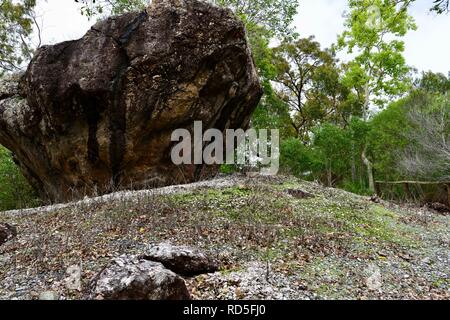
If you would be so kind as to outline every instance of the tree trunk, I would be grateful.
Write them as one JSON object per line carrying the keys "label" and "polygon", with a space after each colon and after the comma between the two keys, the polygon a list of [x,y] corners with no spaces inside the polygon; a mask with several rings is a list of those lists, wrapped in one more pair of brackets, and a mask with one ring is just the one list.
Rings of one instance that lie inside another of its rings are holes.
{"label": "tree trunk", "polygon": [[[369,182],[369,190],[374,193],[375,193],[375,186],[373,174],[373,167],[372,163],[367,157],[366,153],[367,149],[367,145],[365,145],[362,154],[362,159],[367,169],[368,178]],[[370,100],[370,96],[369,83],[367,83],[365,87],[365,100],[363,113],[363,117],[364,121],[367,121],[368,107],[369,109]]]}
{"label": "tree trunk", "polygon": [[369,190],[374,193],[375,191],[375,184],[373,174],[373,166],[371,162],[367,157],[366,155],[366,151],[367,147],[365,147],[363,151],[362,156],[363,161],[367,168],[367,171],[369,183]]}
{"label": "tree trunk", "polygon": [[328,187],[332,187],[332,174],[331,165],[331,161],[329,161],[327,172],[327,177]]}
{"label": "tree trunk", "polygon": [[351,168],[352,182],[355,183],[356,183],[357,176],[356,171],[356,167],[355,150],[355,145],[353,141],[352,144],[352,151],[351,164]]}
{"label": "tree trunk", "polygon": [[404,184],[404,188],[407,200],[411,200],[412,198],[412,194],[410,190],[409,185],[410,184],[406,183]]}
{"label": "tree trunk", "polygon": [[447,200],[449,208],[450,208],[450,184],[447,184],[447,188],[448,198]]}

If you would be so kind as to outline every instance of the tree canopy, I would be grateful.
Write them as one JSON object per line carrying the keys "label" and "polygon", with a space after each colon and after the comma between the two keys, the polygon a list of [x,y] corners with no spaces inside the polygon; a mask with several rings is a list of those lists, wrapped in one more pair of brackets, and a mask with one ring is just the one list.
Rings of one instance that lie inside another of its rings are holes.
{"label": "tree canopy", "polygon": [[19,1],[7,0],[3,0],[0,4],[0,74],[7,72],[12,72],[20,70],[24,62],[28,61],[32,56],[34,49],[30,39],[33,29],[33,24],[35,23],[34,10],[36,4],[36,0],[23,0]]}

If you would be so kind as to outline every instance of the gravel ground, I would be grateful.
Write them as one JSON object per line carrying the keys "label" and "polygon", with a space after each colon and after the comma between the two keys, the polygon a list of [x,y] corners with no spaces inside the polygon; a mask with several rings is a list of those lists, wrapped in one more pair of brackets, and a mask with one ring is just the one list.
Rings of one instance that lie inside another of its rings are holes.
{"label": "gravel ground", "polygon": [[[194,299],[450,299],[450,218],[424,208],[383,202],[377,205],[368,198],[287,177],[259,177],[251,179],[243,177],[229,177],[197,184],[134,192],[123,192],[81,202],[28,210],[0,213],[0,221],[17,226],[18,236],[0,247],[0,299],[37,299],[45,295],[62,299],[88,299],[91,281],[111,258],[125,254],[140,254],[148,244],[168,241],[178,245],[193,245],[206,250],[221,262],[220,272],[185,279]],[[66,285],[66,270],[74,265],[81,269],[82,290],[71,290]],[[303,199],[291,195],[290,190],[303,190],[315,196]]]}

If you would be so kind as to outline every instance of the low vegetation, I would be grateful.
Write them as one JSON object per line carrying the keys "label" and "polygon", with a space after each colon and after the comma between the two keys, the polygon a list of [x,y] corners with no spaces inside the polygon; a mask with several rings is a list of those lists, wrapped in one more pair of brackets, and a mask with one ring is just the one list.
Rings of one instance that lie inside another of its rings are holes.
{"label": "low vegetation", "polygon": [[[170,195],[120,199],[103,204],[80,204],[59,210],[30,214],[1,214],[0,220],[17,225],[19,232],[18,238],[0,248],[0,255],[5,262],[1,265],[0,275],[2,279],[1,298],[35,298],[40,291],[53,289],[67,299],[86,297],[91,279],[113,257],[124,254],[141,252],[148,243],[167,241],[177,244],[192,245],[207,249],[221,261],[221,273],[187,280],[195,297],[208,299],[225,298],[276,298],[250,286],[232,282],[229,277],[245,280],[250,263],[262,266],[257,281],[270,281],[264,285],[285,298],[341,298],[348,299],[371,298],[449,298],[449,291],[447,255],[450,251],[449,218],[424,209],[398,206],[388,203],[377,204],[364,197],[293,178],[234,179],[234,187],[198,189]],[[74,264],[83,266],[83,292],[68,291],[64,286],[65,269]],[[382,270],[382,285],[379,290],[369,290],[365,282],[367,268],[372,265]],[[302,189],[315,197],[302,199],[290,195],[287,190]],[[217,292],[218,281],[231,281],[228,292]],[[294,287],[291,293],[283,293],[285,282]]]}
{"label": "low vegetation", "polygon": [[35,206],[39,204],[39,202],[34,192],[14,162],[10,152],[0,145],[0,211],[16,209]]}

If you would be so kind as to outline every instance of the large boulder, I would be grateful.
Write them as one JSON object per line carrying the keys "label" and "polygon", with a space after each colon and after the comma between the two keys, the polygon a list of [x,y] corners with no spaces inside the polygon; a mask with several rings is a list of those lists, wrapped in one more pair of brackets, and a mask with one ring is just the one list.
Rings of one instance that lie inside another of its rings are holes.
{"label": "large boulder", "polygon": [[167,269],[160,263],[146,260],[131,256],[122,256],[113,260],[98,276],[93,285],[93,294],[97,299],[116,300],[189,300],[190,296],[189,292],[183,279],[171,271]]}
{"label": "large boulder", "polygon": [[248,127],[251,115],[263,94],[247,42],[244,26],[229,10],[199,0],[154,0],[147,10],[109,18],[94,25],[83,38],[40,48],[18,83],[9,78],[0,85],[0,143],[12,151],[25,176],[42,195],[54,201],[64,201],[90,194],[99,194],[130,187],[141,188],[197,181],[216,172],[217,168],[200,165],[175,166],[169,157],[172,149],[171,135],[174,129],[183,128],[193,131],[194,120],[202,121],[204,130],[215,128],[222,130]]}
{"label": "large boulder", "polygon": [[145,252],[145,259],[162,263],[165,267],[178,274],[185,276],[194,276],[207,273],[212,273],[218,271],[219,267],[218,263],[206,253],[197,248],[185,246],[175,246],[167,243],[150,245]]}

